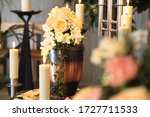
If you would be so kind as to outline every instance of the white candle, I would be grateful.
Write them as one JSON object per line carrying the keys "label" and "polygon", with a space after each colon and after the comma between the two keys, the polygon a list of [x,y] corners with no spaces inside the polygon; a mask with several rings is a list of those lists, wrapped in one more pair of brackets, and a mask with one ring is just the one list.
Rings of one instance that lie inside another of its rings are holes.
{"label": "white candle", "polygon": [[39,90],[40,94],[39,99],[42,100],[49,100],[50,98],[50,65],[49,64],[45,64],[46,60],[46,58],[47,57],[43,56],[43,65],[42,63],[39,67]]}
{"label": "white candle", "polygon": [[129,6],[130,0],[127,0],[127,6],[124,6],[123,9],[123,15],[128,15],[132,16],[133,14],[133,6]]}
{"label": "white candle", "polygon": [[9,59],[10,67],[9,65],[10,78],[13,79],[17,79],[18,77],[18,49],[14,49],[15,47],[15,42],[13,42],[13,49],[10,49],[9,52]]}
{"label": "white candle", "polygon": [[70,5],[66,4],[66,8],[69,8],[69,6]]}
{"label": "white candle", "polygon": [[31,0],[21,0],[21,10],[26,12],[31,11]]}
{"label": "white candle", "polygon": [[124,25],[119,27],[118,30],[118,36],[119,38],[123,38],[125,34],[126,34],[130,33],[130,29],[127,25],[126,27],[125,24]]}
{"label": "white candle", "polygon": [[81,0],[79,0],[79,4],[76,4],[76,16],[78,16],[81,20],[83,24],[84,22],[84,4],[81,4]]}
{"label": "white candle", "polygon": [[121,18],[121,26],[126,25],[124,26],[129,27],[130,31],[132,31],[132,16],[128,15],[122,15]]}

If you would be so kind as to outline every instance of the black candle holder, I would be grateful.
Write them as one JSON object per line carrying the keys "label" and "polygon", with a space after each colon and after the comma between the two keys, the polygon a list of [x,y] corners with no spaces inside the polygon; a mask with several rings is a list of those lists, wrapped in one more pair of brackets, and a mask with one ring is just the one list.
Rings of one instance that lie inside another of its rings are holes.
{"label": "black candle holder", "polygon": [[14,10],[10,11],[18,15],[20,19],[24,22],[24,27],[23,38],[20,57],[19,71],[19,75],[18,82],[22,84],[22,85],[23,86],[19,87],[19,91],[28,90],[33,89],[34,88],[32,74],[31,58],[30,45],[30,41],[29,41],[31,37],[29,35],[29,22],[32,16],[37,14],[41,12],[40,10],[38,11],[33,11],[25,12],[18,10]]}

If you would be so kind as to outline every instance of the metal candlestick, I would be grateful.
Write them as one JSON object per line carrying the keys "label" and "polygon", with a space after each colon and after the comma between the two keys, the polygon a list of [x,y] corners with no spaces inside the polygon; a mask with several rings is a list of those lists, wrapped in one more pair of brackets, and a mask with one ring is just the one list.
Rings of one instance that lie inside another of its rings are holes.
{"label": "metal candlestick", "polygon": [[6,86],[10,89],[10,97],[13,98],[18,91],[18,88],[23,85],[20,83],[18,83],[18,79],[11,79],[10,82],[11,83]]}
{"label": "metal candlestick", "polygon": [[[99,4],[99,21],[98,34],[99,36],[103,36],[108,35],[110,37],[112,37],[112,33],[116,32],[117,33],[118,33],[118,29],[121,24],[121,18],[123,6],[123,0],[117,0],[117,4],[115,4],[117,5],[113,4],[114,0],[107,0],[107,5],[105,1],[104,3],[104,0],[99,0],[98,6]],[[112,16],[113,10],[113,6],[117,6],[117,21],[113,20]],[[103,17],[105,13],[104,12],[104,7],[107,6],[107,12],[106,16],[107,14],[107,19],[103,19],[105,18]],[[116,26],[116,28],[113,28],[112,25],[115,24]],[[103,27],[104,23],[106,26],[107,27]],[[103,33],[104,32],[106,33]]]}

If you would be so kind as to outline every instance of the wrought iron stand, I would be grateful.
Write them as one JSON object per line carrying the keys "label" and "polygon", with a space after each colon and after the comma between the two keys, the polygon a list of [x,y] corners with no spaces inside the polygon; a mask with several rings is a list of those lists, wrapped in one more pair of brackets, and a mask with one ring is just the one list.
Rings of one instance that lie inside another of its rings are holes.
{"label": "wrought iron stand", "polygon": [[33,87],[32,71],[31,60],[30,45],[30,43],[29,39],[30,41],[29,30],[29,22],[32,16],[37,14],[41,12],[42,11],[36,11],[24,12],[16,10],[12,10],[14,11],[10,11],[18,15],[20,19],[24,22],[24,28],[23,39],[21,53],[20,58],[19,71],[19,75],[18,82],[22,84],[22,85],[23,86],[19,87],[19,91],[26,90],[28,90],[33,89],[34,85]]}

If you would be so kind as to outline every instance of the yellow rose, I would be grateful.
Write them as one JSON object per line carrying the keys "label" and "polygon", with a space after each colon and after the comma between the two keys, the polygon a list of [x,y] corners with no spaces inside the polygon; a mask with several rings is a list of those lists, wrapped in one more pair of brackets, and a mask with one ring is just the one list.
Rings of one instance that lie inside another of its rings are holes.
{"label": "yellow rose", "polygon": [[70,16],[71,12],[69,8],[63,7],[61,8],[60,8],[59,12],[60,14],[59,15],[63,17],[67,17]]}
{"label": "yellow rose", "polygon": [[78,18],[74,18],[73,20],[72,18],[74,26],[78,28],[78,29],[82,29],[82,23],[80,19]]}
{"label": "yellow rose", "polygon": [[46,21],[46,25],[50,27],[51,27],[55,20],[54,16],[52,15],[50,15]]}
{"label": "yellow rose", "polygon": [[55,23],[53,25],[54,28],[56,32],[66,32],[68,30],[68,26],[66,20],[59,20],[55,21]]}

